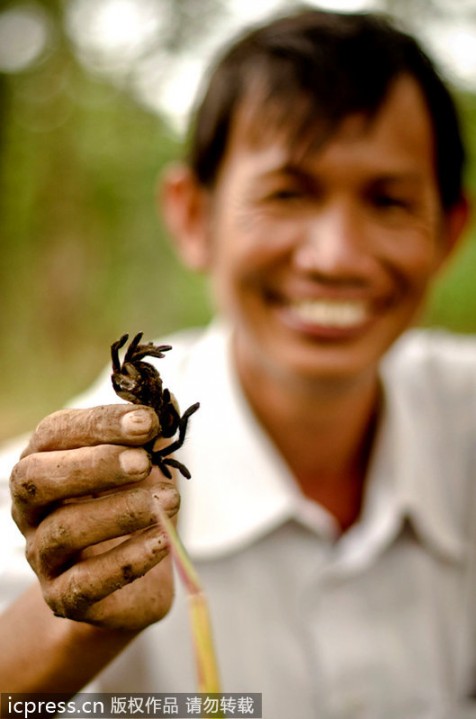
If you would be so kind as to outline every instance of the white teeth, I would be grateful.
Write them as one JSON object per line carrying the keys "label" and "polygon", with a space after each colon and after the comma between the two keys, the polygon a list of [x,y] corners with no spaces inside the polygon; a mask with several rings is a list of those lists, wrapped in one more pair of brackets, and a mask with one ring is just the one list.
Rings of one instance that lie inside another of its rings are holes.
{"label": "white teeth", "polygon": [[306,300],[292,303],[293,310],[303,321],[312,323],[327,327],[346,328],[356,326],[363,322],[368,316],[366,304],[360,301],[315,300]]}

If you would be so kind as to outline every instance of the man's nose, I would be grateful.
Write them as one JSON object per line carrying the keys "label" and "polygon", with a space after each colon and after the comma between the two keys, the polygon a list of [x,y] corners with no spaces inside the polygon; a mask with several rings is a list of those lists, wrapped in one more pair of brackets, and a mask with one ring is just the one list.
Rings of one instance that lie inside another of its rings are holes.
{"label": "man's nose", "polygon": [[293,259],[296,268],[304,272],[314,274],[331,279],[341,279],[356,278],[366,273],[370,266],[371,260],[369,244],[369,240],[366,236],[363,219],[358,212],[349,208],[335,207],[330,207],[320,211],[314,216],[308,220],[295,249]]}

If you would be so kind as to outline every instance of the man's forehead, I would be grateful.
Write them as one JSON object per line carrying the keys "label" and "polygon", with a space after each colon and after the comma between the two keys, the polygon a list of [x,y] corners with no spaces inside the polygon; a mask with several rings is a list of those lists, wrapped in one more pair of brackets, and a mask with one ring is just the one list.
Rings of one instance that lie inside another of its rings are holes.
{"label": "man's forehead", "polygon": [[375,129],[394,126],[400,135],[406,131],[395,117],[403,106],[408,120],[419,126],[422,133],[430,143],[433,133],[432,122],[422,92],[416,81],[408,75],[397,78],[379,107],[372,113],[364,110],[345,114],[334,121],[321,112],[316,99],[312,103],[307,97],[300,97],[290,106],[276,98],[268,98],[261,93],[250,93],[242,101],[236,111],[231,128],[229,143],[229,150],[254,151],[271,155],[285,164],[297,166],[306,164],[306,158],[318,156],[331,142],[350,143],[368,135]]}
{"label": "man's forehead", "polygon": [[357,137],[365,132],[372,120],[363,113],[354,114],[344,118],[335,125],[316,113],[312,117],[304,115],[295,106],[293,109],[264,104],[260,106],[256,102],[243,104],[237,111],[231,130],[228,145],[228,155],[235,153],[261,159],[262,165],[270,171],[285,171],[291,174],[298,174],[305,171],[322,153],[329,144],[341,137]]}
{"label": "man's forehead", "polygon": [[267,150],[281,156],[284,161],[300,162],[310,150],[316,151],[330,135],[329,123],[319,113],[317,108],[313,113],[309,107],[309,100],[300,99],[290,108],[288,103],[275,98],[265,98],[253,95],[244,99],[236,110],[230,130],[228,145],[230,149],[266,152]]}

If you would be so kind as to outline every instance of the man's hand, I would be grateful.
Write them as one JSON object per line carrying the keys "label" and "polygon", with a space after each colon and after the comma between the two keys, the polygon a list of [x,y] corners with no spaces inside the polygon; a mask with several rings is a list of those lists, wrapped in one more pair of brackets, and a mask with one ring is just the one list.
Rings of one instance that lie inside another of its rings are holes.
{"label": "man's hand", "polygon": [[163,617],[170,607],[173,596],[173,583],[166,536],[160,525],[159,508],[174,517],[179,508],[179,496],[174,482],[163,476],[157,468],[152,468],[147,452],[141,447],[156,436],[159,430],[157,416],[153,410],[145,406],[111,405],[85,410],[64,410],[48,416],[40,423],[21,459],[12,472],[13,517],[27,541],[27,558],[39,579],[45,599],[55,614],[104,627],[136,631]]}

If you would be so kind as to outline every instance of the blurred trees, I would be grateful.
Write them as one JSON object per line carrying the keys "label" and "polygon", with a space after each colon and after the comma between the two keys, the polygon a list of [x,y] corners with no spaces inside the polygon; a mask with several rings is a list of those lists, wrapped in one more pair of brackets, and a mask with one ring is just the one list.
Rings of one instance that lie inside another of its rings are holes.
{"label": "blurred trees", "polygon": [[[174,58],[200,44],[208,33],[226,19],[226,4],[221,0],[143,0],[144,11],[150,12],[152,32],[131,58],[124,54],[121,72],[112,67],[106,73],[98,57],[96,70],[90,61],[94,50],[82,47],[72,30],[72,9],[82,9],[83,17],[94,4],[93,0],[37,0],[36,4],[13,0],[0,6],[0,61],[2,57],[1,15],[14,8],[37,8],[47,37],[37,57],[23,68],[0,72],[0,374],[3,383],[0,404],[0,439],[27,428],[85,386],[108,361],[109,344],[122,333],[143,330],[150,339],[188,324],[203,323],[209,314],[203,282],[179,267],[154,208],[155,180],[162,166],[181,153],[181,140],[167,120],[138,100],[133,86],[137,70],[147,62],[164,78]],[[473,276],[476,263],[476,243],[470,240],[433,294],[426,321],[465,331],[476,330],[476,290]],[[476,100],[471,94],[459,94],[469,139],[475,147]],[[473,161],[469,181],[476,188]],[[21,38],[11,39],[17,49]]]}
{"label": "blurred trees", "polygon": [[[150,338],[182,325],[203,320],[207,313],[201,283],[180,269],[156,215],[154,193],[159,168],[180,153],[180,141],[164,119],[132,101],[127,86],[111,82],[88,70],[79,62],[66,31],[63,2],[41,0],[48,21],[49,43],[36,63],[17,73],[0,73],[0,331],[1,335],[0,368],[2,387],[0,406],[0,438],[27,427],[46,410],[57,408],[71,393],[81,390],[108,360],[109,344],[125,331],[143,330]],[[180,1],[174,7],[176,24],[167,34],[175,49],[188,38],[197,3]]]}

